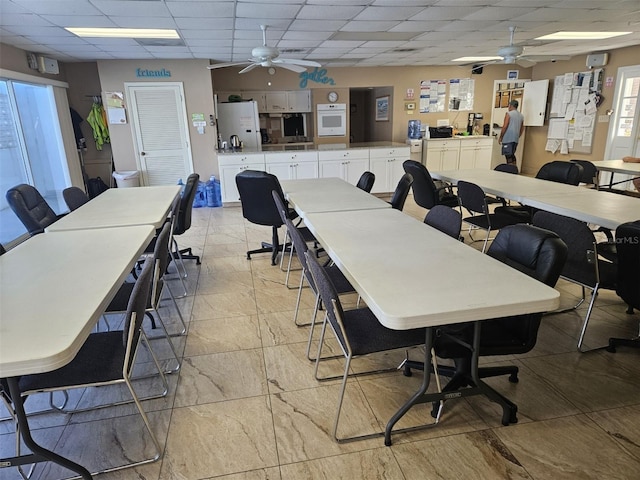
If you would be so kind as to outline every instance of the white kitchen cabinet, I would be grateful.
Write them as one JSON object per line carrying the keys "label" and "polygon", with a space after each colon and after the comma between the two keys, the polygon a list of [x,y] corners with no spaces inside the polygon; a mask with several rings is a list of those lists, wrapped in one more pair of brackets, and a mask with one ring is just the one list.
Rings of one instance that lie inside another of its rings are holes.
{"label": "white kitchen cabinet", "polygon": [[289,112],[301,113],[308,112],[312,112],[311,103],[311,90],[293,90],[291,91],[287,91],[287,108]]}
{"label": "white kitchen cabinet", "polygon": [[429,171],[448,170],[454,170],[458,169],[461,144],[461,139],[430,139],[425,141],[427,148],[423,147],[423,153],[425,157],[425,161],[423,162]]}
{"label": "white kitchen cabinet", "polygon": [[273,91],[265,93],[265,97],[266,113],[279,113],[288,112],[288,102],[287,98],[288,96],[286,91]]}
{"label": "white kitchen cabinet", "polygon": [[371,193],[389,193],[394,191],[400,179],[405,172],[402,165],[405,160],[409,159],[410,153],[409,145],[408,147],[395,147],[387,148],[383,147],[370,149],[370,157],[369,164],[370,170],[375,176],[375,182]]}
{"label": "white kitchen cabinet", "polygon": [[362,174],[369,169],[369,149],[353,149],[351,150],[341,150],[321,151],[318,153],[319,167],[319,178],[337,177],[355,185]]}
{"label": "white kitchen cabinet", "polygon": [[297,179],[318,178],[318,152],[314,151],[295,151],[293,152],[282,152],[266,153],[265,157],[266,171],[275,175],[281,180]]}
{"label": "white kitchen cabinet", "polygon": [[265,167],[265,155],[261,153],[243,154],[227,154],[218,156],[220,180],[221,186],[221,195],[223,203],[236,202],[240,202],[239,195],[235,181],[235,176],[239,173],[245,170],[255,170],[264,171]]}
{"label": "white kitchen cabinet", "polygon": [[460,139],[460,153],[458,165],[458,169],[467,169],[474,168],[491,169],[492,155],[494,140],[492,137],[485,137],[481,138]]}

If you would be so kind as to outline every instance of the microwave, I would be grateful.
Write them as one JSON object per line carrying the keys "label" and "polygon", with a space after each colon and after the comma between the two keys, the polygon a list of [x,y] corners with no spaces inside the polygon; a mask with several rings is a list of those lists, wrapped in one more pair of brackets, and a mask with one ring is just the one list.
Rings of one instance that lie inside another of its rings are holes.
{"label": "microwave", "polygon": [[317,104],[317,125],[318,137],[339,136],[346,136],[346,104],[340,104],[335,103],[331,104]]}

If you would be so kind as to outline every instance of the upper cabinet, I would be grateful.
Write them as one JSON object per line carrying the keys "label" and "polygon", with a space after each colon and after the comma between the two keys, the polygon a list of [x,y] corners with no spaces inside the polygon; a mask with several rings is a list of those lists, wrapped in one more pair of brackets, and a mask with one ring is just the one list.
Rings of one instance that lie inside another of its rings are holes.
{"label": "upper cabinet", "polygon": [[311,104],[311,90],[293,90],[291,91],[279,91],[257,92],[244,92],[244,96],[252,98],[258,102],[258,107],[259,113],[303,113],[312,111]]}
{"label": "upper cabinet", "polygon": [[295,90],[293,91],[287,91],[287,104],[289,112],[303,113],[312,111],[311,104],[311,90]]}

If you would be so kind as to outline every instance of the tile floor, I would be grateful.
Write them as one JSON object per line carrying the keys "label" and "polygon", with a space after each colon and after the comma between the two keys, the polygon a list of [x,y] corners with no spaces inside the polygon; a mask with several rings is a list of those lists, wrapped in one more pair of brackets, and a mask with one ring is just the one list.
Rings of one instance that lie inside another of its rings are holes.
{"label": "tile floor", "polygon": [[[351,479],[568,479],[637,478],[640,470],[640,351],[622,348],[614,354],[601,350],[579,354],[575,346],[584,306],[575,312],[545,316],[535,350],[523,356],[491,359],[521,366],[520,383],[511,385],[503,376],[489,382],[519,405],[519,424],[503,427],[499,408],[481,397],[448,401],[440,424],[434,428],[396,436],[390,449],[379,439],[337,445],[330,436],[339,386],[338,382],[315,382],[311,363],[305,359],[307,328],[296,328],[292,322],[297,290],[284,287],[284,273],[270,264],[268,255],[257,255],[247,262],[244,251],[271,237],[269,229],[244,222],[239,208],[194,209],[194,225],[179,241],[204,256],[200,267],[189,261],[188,296],[178,301],[189,322],[188,336],[176,339],[184,358],[181,372],[170,376],[171,393],[164,399],[144,402],[165,452],[161,460],[147,466],[97,477],[106,480],[195,480],[217,478],[228,480]],[[48,413],[31,417],[36,440],[94,470],[141,458],[152,449],[135,409],[128,406],[70,415]],[[350,380],[341,423],[341,434],[369,433],[381,428],[396,407],[415,389],[418,375],[408,378],[397,372]],[[613,292],[601,292],[586,341],[592,348],[605,344],[609,336],[633,336],[640,315],[625,315],[625,307]],[[105,388],[74,392],[70,401],[79,405],[119,393]],[[15,442],[11,422],[0,422],[0,455],[11,454]],[[69,473],[46,463],[35,468],[33,479],[62,479]],[[428,406],[414,407],[402,424],[430,421]],[[395,365],[403,353],[363,360],[353,368],[367,368],[371,363]],[[561,280],[562,304],[574,304],[580,289]],[[302,296],[303,318],[310,316],[313,299],[307,288]],[[409,199],[404,212],[422,220],[425,212]],[[15,469],[0,469],[0,480],[20,478]],[[165,340],[154,340],[153,349],[168,359]],[[43,404],[44,398],[28,400],[32,409]],[[144,380],[143,390],[153,388],[153,380]],[[324,367],[339,370],[338,360]],[[179,294],[179,283],[172,282],[173,291]]]}

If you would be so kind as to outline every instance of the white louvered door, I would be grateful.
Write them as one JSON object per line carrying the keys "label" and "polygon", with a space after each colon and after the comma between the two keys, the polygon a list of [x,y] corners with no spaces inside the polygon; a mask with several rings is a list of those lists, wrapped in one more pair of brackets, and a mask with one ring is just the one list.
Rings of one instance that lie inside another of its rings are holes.
{"label": "white louvered door", "polygon": [[182,83],[125,83],[127,98],[131,110],[130,114],[137,156],[137,164],[141,174],[141,184],[147,186],[176,184],[179,178],[185,180],[193,170],[193,166],[187,125],[187,117]]}

